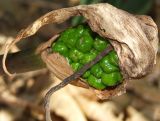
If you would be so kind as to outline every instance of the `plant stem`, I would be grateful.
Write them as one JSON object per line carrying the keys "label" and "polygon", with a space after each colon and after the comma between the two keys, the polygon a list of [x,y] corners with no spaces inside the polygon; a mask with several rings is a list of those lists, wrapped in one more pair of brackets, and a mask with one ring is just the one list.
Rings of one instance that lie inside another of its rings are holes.
{"label": "plant stem", "polygon": [[[6,62],[7,67],[10,72],[13,73],[21,73],[37,70],[44,68],[45,68],[45,64],[44,63],[41,59],[40,56],[35,54],[34,49],[30,49],[26,50],[14,53],[8,55]],[[0,67],[0,75],[5,75],[5,71],[4,73],[2,66],[2,61],[3,55],[0,55],[0,62],[1,60]]]}

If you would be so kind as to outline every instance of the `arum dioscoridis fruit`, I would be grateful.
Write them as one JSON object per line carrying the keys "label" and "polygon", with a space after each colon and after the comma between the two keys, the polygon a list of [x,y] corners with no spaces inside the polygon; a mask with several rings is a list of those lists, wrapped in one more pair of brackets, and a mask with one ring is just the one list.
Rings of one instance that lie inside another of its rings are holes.
{"label": "arum dioscoridis fruit", "polygon": [[[128,80],[133,79],[141,78],[150,73],[156,63],[156,57],[158,50],[158,28],[157,26],[151,17],[144,15],[135,15],[119,9],[107,3],[99,3],[101,4],[84,5],[80,5],[76,6],[52,11],[39,18],[25,29],[18,33],[17,37],[13,41],[6,43],[5,48],[3,59],[3,67],[5,74],[12,75],[8,70],[6,66],[6,60],[8,53],[11,48],[15,44],[23,39],[33,35],[43,26],[49,24],[55,24],[64,22],[70,18],[79,15],[84,17],[88,21],[86,21],[91,28],[81,25],[77,27],[73,28],[67,29],[59,35],[59,34],[54,35],[50,40],[43,44],[38,47],[36,53],[41,55],[42,60],[46,63],[47,68],[59,78],[64,80],[60,84],[56,86],[51,88],[47,93],[45,97],[45,103],[46,121],[52,121],[51,119],[49,106],[50,100],[51,95],[56,91],[60,89],[68,84],[72,81],[75,81],[74,85],[80,86],[79,80],[81,81],[83,80],[78,78],[81,76],[86,82],[82,87],[88,87],[87,83],[95,89],[90,89],[101,99],[107,99],[111,97],[120,95],[125,91]],[[69,50],[76,49],[84,54],[84,56],[73,61],[69,56]],[[103,71],[102,76],[98,78],[93,72],[94,68],[91,73],[92,64],[98,64]],[[69,64],[77,70],[74,74],[70,67],[68,68]],[[52,45],[52,51],[60,53],[61,55],[55,53],[50,53],[49,49]],[[56,43],[59,42],[64,43],[56,47]],[[113,47],[116,51],[109,53]],[[110,38],[110,42],[103,39]],[[106,88],[109,86],[115,86],[114,88]],[[122,74],[123,76],[123,83],[119,84],[122,80]],[[106,43],[106,47],[103,43],[104,40]],[[64,56],[66,58],[61,58],[60,55]],[[104,47],[105,49],[104,51],[100,52]],[[52,43],[55,39],[57,42]],[[99,38],[103,42],[99,42]],[[91,63],[84,64],[89,61]],[[101,37],[97,36],[101,34]],[[81,45],[77,45],[78,42]],[[104,57],[105,54],[108,57]],[[60,37],[57,39],[58,35]],[[117,86],[114,85],[120,84]],[[83,41],[87,39],[87,41]],[[63,45],[67,47],[61,46]],[[66,63],[68,60],[68,64]],[[112,46],[111,48],[110,43]],[[84,45],[81,47],[79,46]]]}
{"label": "arum dioscoridis fruit", "polygon": [[[106,40],[95,33],[91,31],[91,30],[88,26],[83,24],[84,25],[79,25],[76,27],[67,29],[63,32],[61,34],[57,40],[52,45],[52,51],[60,53],[61,55],[65,57],[72,68],[75,72],[79,70],[83,66],[87,63],[91,61],[101,52],[110,44],[108,40]],[[110,52],[97,63],[94,65],[89,69],[82,75],[82,79],[83,77],[89,85],[99,90],[102,90],[110,86],[115,86],[122,82],[122,75],[121,75],[118,63],[118,57],[115,51],[113,50]]]}

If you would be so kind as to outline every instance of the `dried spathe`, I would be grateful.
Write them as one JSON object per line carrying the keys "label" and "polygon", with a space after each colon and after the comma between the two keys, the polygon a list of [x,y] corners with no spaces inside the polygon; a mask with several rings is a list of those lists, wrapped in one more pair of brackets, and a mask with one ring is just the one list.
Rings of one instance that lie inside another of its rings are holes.
{"label": "dried spathe", "polygon": [[[11,74],[7,70],[5,63],[6,57],[8,52],[12,45],[19,41],[23,38],[29,37],[37,32],[39,28],[47,24],[54,23],[61,23],[73,16],[77,15],[81,15],[85,17],[88,23],[92,30],[97,33],[101,36],[105,38],[109,38],[112,45],[116,51],[118,55],[119,59],[119,65],[121,69],[123,76],[127,80],[131,78],[139,78],[145,75],[152,70],[153,66],[156,61],[156,57],[158,46],[158,31],[156,25],[150,17],[146,16],[139,16],[128,13],[122,10],[116,8],[106,3],[104,4],[82,5],[74,7],[60,9],[48,13],[37,20],[27,28],[21,31],[13,42],[6,46],[6,50],[4,55],[3,64],[4,69],[6,73]],[[45,46],[41,46],[44,51],[39,51],[42,55],[43,60],[49,65],[53,65],[53,61],[57,62],[52,57],[52,61],[49,57],[54,55],[49,54],[45,47],[47,48],[46,43]],[[62,75],[58,77],[66,77],[72,73],[68,71],[68,67],[64,68],[58,67],[66,71],[59,71],[54,69],[56,67],[48,66],[53,73],[57,72],[57,76],[61,74]],[[106,90],[105,95],[111,91],[111,95],[116,95],[122,89],[117,87],[118,91],[112,93],[113,90],[107,91]],[[56,68],[61,65],[62,64],[57,64]],[[108,98],[108,96],[103,96],[103,98]],[[122,86],[126,82],[125,80]],[[62,57],[57,57],[58,59]]]}

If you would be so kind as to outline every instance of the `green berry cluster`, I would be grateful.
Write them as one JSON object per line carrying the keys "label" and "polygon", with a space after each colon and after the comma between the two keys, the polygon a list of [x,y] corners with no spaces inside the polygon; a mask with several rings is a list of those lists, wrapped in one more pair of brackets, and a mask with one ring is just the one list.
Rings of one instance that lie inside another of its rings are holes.
{"label": "green berry cluster", "polygon": [[[67,29],[63,32],[62,32],[60,36],[55,43],[52,44],[52,48],[53,52],[57,52],[64,56],[67,60],[71,66],[74,71],[77,71],[83,66],[87,63],[91,61],[102,51],[110,44],[109,41],[106,40],[101,37],[95,33],[91,31],[91,29],[86,25],[79,25],[76,27]],[[113,49],[109,54],[104,57],[97,63],[84,73],[82,77],[86,80],[89,85],[97,89],[102,90],[110,86],[115,86],[121,82],[122,80],[122,75],[121,75],[118,63],[118,58],[116,53]]]}

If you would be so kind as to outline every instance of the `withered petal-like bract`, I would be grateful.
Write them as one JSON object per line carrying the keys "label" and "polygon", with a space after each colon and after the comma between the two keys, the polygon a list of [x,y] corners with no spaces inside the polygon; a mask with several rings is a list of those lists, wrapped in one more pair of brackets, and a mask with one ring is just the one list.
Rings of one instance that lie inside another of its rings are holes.
{"label": "withered petal-like bract", "polygon": [[[73,7],[68,8],[64,8],[52,11],[41,17],[28,27],[20,32],[17,36],[15,40],[8,45],[7,44],[3,60],[3,66],[4,70],[7,74],[11,74],[7,70],[5,63],[6,58],[9,50],[12,46],[14,44],[21,40],[22,38],[26,38],[34,34],[43,26],[47,24],[55,23],[59,24],[74,16],[80,15],[85,17],[86,21],[89,25],[92,30],[97,33],[104,38],[108,39],[116,51],[118,55],[119,59],[119,65],[122,73],[125,80],[123,84],[112,90],[98,91],[94,91],[101,96],[98,96],[102,98],[107,98],[111,95],[115,95],[120,94],[123,89],[125,84],[126,84],[127,80],[134,78],[140,78],[144,76],[149,73],[152,69],[156,62],[156,56],[158,48],[158,30],[156,25],[152,19],[148,16],[142,15],[134,15],[127,12],[119,9],[109,4],[105,3],[100,4],[86,5],[81,5]],[[54,60],[49,59],[51,55],[46,53],[44,46],[39,47],[45,51],[39,52],[42,54],[42,58],[47,64],[49,69],[59,77],[67,77],[65,76],[74,72],[68,70],[67,71],[63,70],[65,67],[61,68],[59,63],[53,64]],[[52,55],[53,56],[59,59],[62,58],[56,54]],[[64,72],[61,76],[61,72]]]}

